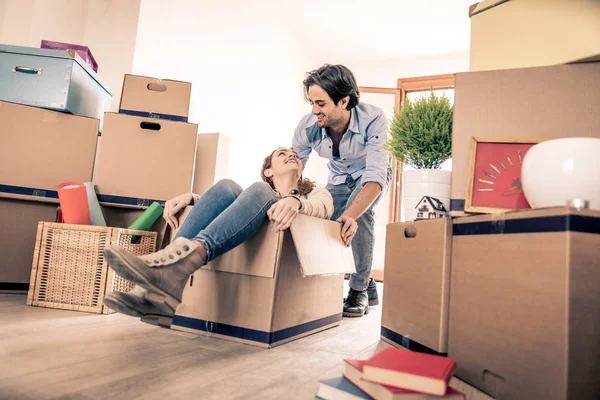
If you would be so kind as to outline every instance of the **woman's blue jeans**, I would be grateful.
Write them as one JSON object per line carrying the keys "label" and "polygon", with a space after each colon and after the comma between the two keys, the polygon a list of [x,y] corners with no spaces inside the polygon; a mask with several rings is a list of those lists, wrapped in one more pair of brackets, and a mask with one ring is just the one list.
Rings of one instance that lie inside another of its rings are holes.
{"label": "woman's blue jeans", "polygon": [[236,182],[226,179],[218,182],[205,193],[194,206],[175,237],[183,237],[201,242],[207,251],[207,262],[238,246],[256,233],[266,220],[269,208],[278,201],[276,194],[266,182],[256,182],[244,191]]}

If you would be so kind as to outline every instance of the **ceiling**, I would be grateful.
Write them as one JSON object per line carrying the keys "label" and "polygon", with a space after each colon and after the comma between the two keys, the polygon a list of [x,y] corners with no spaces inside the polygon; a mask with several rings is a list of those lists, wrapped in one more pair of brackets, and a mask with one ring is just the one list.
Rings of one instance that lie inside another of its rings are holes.
{"label": "ceiling", "polygon": [[476,0],[313,0],[287,1],[279,2],[280,9],[285,25],[309,53],[331,58],[342,57],[347,58],[350,53],[354,59],[367,60],[395,59],[409,56],[438,54],[469,51],[470,23],[467,10]]}

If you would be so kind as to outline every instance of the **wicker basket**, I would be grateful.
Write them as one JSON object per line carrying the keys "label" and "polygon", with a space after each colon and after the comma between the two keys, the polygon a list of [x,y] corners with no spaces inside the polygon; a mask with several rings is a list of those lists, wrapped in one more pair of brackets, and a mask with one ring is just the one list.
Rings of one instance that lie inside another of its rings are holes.
{"label": "wicker basket", "polygon": [[[103,251],[105,247],[116,244],[134,254],[141,255],[152,253],[156,248],[156,232],[140,231],[116,228],[43,222],[39,222],[33,259],[30,283],[27,301],[27,305],[106,314],[114,312],[102,304],[105,294],[111,291],[130,291],[134,285],[116,275],[104,260]],[[132,235],[140,236],[140,240],[135,244],[131,244]]]}

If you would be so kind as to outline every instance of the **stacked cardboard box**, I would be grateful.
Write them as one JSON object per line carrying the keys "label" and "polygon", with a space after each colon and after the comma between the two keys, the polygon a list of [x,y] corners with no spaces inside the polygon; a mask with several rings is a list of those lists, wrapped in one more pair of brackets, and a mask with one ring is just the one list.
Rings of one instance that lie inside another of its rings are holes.
{"label": "stacked cardboard box", "polygon": [[600,357],[600,347],[597,338],[600,327],[600,299],[597,295],[597,284],[600,280],[600,212],[562,208],[551,208],[498,214],[456,218],[453,223],[452,258],[448,347],[448,355],[458,361],[457,376],[496,398],[559,399],[596,399],[600,389],[597,361]]}
{"label": "stacked cardboard box", "polygon": [[452,158],[453,166],[451,188],[450,215],[455,216],[465,215],[464,210],[467,191],[471,137],[507,139],[581,137],[600,137],[600,113],[598,107],[600,88],[600,62],[477,72],[468,72],[456,74],[454,111],[452,141]]}
{"label": "stacked cardboard box", "polygon": [[450,294],[450,264],[452,240],[451,231],[453,222],[448,218],[435,219],[391,224],[387,225],[385,267],[385,294],[383,301],[381,329],[381,339],[396,347],[400,346],[413,350],[438,355],[447,355],[449,298]]}
{"label": "stacked cardboard box", "polygon": [[388,343],[418,351],[451,356],[458,362],[456,376],[496,398],[595,399],[600,390],[597,375],[597,361],[600,357],[597,335],[600,330],[600,318],[596,311],[600,306],[596,288],[600,275],[600,212],[567,208],[551,208],[505,213],[393,224],[388,225],[388,241],[386,247],[386,293],[384,297],[381,338]]}
{"label": "stacked cardboard box", "polygon": [[600,61],[600,32],[598,28],[600,17],[600,3],[595,0],[561,1],[533,0],[522,1],[516,0],[484,0],[471,6],[469,13],[471,24],[470,59],[470,70],[475,71],[542,66],[594,60]]}
{"label": "stacked cardboard box", "polygon": [[[600,137],[600,115],[597,111],[600,89],[600,62],[552,65],[582,59],[592,61],[600,53],[595,36],[582,35],[581,31],[597,26],[598,5],[585,0],[577,10],[566,2],[504,1],[479,2],[471,9],[471,72],[456,74],[453,134],[453,169],[451,191],[451,214],[454,219],[389,225],[386,249],[386,294],[383,305],[382,340],[414,350],[447,354],[458,362],[457,376],[497,398],[594,399],[600,391],[596,377],[600,348],[595,337],[600,330],[600,320],[594,312],[600,305],[594,291],[600,257],[600,212],[565,208],[526,210],[469,217],[464,211],[468,182],[471,137],[510,139],[580,137]],[[545,16],[567,8],[583,17],[575,20],[581,29],[571,29],[568,47],[547,38]],[[524,52],[518,50],[532,43],[524,38],[545,41]],[[505,29],[517,25],[517,30]]]}
{"label": "stacked cardboard box", "polygon": [[79,56],[63,51],[0,45],[0,65],[5,66],[0,73],[3,88],[0,93],[0,190],[0,252],[3,256],[0,262],[0,290],[27,290],[29,282],[37,226],[39,221],[55,221],[58,198],[56,188],[58,184],[69,181],[91,182],[100,123],[98,117],[108,110],[110,102],[110,90]]}
{"label": "stacked cardboard box", "polygon": [[120,108],[120,113],[106,113],[104,130],[100,139],[94,174],[94,180],[101,204],[123,208],[145,208],[154,201],[163,202],[184,193],[194,190],[202,193],[219,179],[223,178],[226,173],[222,166],[226,165],[227,139],[219,134],[198,136],[198,124],[187,123],[192,83],[125,75]]}

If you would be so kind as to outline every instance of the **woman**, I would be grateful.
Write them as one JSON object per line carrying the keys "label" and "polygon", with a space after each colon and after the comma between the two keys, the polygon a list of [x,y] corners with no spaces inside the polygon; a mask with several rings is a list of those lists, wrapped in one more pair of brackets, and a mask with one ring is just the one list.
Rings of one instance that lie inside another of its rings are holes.
{"label": "woman", "polygon": [[[164,217],[172,228],[178,228],[176,214],[193,201],[194,206],[172,243],[161,251],[140,257],[131,254],[117,246],[109,246],[104,253],[108,263],[118,275],[139,286],[128,293],[113,292],[105,297],[104,303],[110,308],[126,314],[140,317],[151,316],[172,317],[181,300],[182,293],[190,275],[208,262],[242,243],[258,231],[267,218],[272,222],[272,230],[277,231],[287,229],[299,213],[326,219],[330,217],[334,210],[332,197],[325,188],[316,188],[314,183],[302,177],[302,164],[293,150],[281,147],[265,158],[261,171],[262,182],[257,182],[245,190],[231,180],[224,180],[217,183],[202,196],[185,194],[166,202]],[[343,242],[349,246],[357,228],[355,224],[342,227],[341,233]]]}

